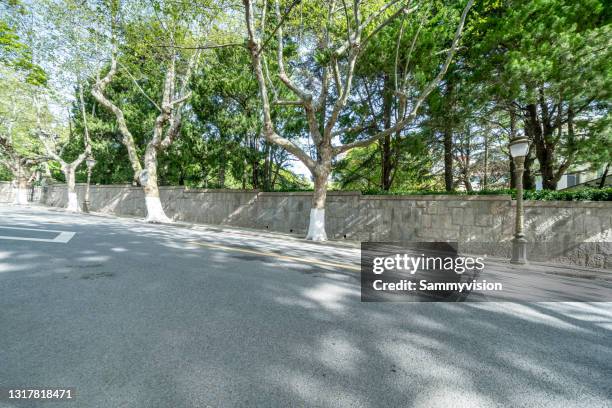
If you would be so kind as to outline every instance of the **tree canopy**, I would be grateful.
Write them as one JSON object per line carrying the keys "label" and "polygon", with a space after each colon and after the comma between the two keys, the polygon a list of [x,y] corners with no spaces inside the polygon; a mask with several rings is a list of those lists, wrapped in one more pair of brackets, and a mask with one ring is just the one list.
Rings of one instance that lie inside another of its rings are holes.
{"label": "tree canopy", "polygon": [[[92,156],[98,160],[91,177],[94,183],[142,183],[116,114],[91,94],[115,63],[115,71],[102,94],[122,111],[141,169],[146,169],[145,156],[157,130],[164,136],[175,126],[171,143],[154,149],[158,184],[208,188],[313,189],[318,178],[330,188],[369,190],[473,190],[513,187],[512,166],[507,147],[510,138],[524,135],[530,139],[530,152],[526,162],[525,183],[528,188],[556,189],[563,174],[586,170],[601,171],[610,160],[612,141],[610,106],[612,83],[611,11],[604,0],[483,0],[466,9],[467,0],[329,2],[315,0],[234,2],[155,0],[48,0],[37,2],[11,0],[0,4],[0,167],[0,178],[15,179],[15,159],[20,167],[64,181],[58,162],[47,155],[36,133],[37,120],[56,134],[62,160],[73,161],[85,150],[83,133],[89,130]],[[251,6],[255,52],[251,46],[244,14]],[[269,122],[267,126],[261,85],[268,94]],[[76,181],[86,181],[86,168],[76,168]],[[253,58],[260,58],[262,77],[259,83]],[[457,32],[463,12],[466,22]],[[173,105],[165,114],[164,102]],[[35,109],[35,98],[44,112]]]}

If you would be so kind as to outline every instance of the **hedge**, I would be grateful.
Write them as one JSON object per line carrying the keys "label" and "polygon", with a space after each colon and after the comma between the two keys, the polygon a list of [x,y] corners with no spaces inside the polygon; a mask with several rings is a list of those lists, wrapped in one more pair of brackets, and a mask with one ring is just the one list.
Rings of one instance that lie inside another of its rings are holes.
{"label": "hedge", "polygon": [[[541,190],[537,191],[529,190],[530,191],[525,191],[523,197],[529,200],[558,201],[612,201],[612,187],[600,189],[594,188],[588,188],[576,190],[560,191]],[[517,194],[514,192],[513,197]]]}
{"label": "hedge", "polygon": [[[612,187],[602,188],[604,189],[590,188],[575,190],[559,191],[543,190],[525,190],[523,196],[525,200],[554,201],[612,201]],[[502,189],[482,190],[469,192],[463,191],[456,191],[450,192],[434,190],[416,190],[394,191],[387,191],[376,189],[361,190],[361,193],[365,195],[511,195],[515,200],[516,194],[516,189]],[[279,189],[274,192],[312,192],[312,189]],[[337,190],[330,189],[328,191],[332,192]]]}
{"label": "hedge", "polygon": [[[544,190],[524,190],[523,199],[529,200],[552,201],[612,201],[612,187],[602,189],[592,188],[588,188],[577,190],[558,191]],[[516,189],[497,189],[495,190],[487,190],[467,192],[463,191],[450,192],[442,191],[429,191],[425,190],[417,191],[396,191],[366,190],[362,191],[362,194],[369,195],[510,195],[516,199]]]}

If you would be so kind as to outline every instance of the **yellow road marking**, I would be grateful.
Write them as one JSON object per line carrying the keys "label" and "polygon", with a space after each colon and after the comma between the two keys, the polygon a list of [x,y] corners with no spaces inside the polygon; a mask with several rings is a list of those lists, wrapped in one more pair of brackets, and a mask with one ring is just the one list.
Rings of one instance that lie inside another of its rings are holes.
{"label": "yellow road marking", "polygon": [[272,252],[260,251],[236,247],[232,247],[210,243],[191,241],[189,243],[204,247],[209,247],[232,251],[240,252],[272,257],[285,260],[296,261],[302,263],[306,262],[307,263],[351,270],[355,271],[359,271],[361,270],[359,266],[323,261],[311,258],[297,257],[282,255]]}

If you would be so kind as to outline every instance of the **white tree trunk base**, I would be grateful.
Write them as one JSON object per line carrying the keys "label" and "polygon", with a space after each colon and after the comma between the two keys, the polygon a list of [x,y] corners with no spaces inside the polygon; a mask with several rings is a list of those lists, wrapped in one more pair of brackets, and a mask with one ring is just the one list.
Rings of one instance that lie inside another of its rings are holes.
{"label": "white tree trunk base", "polygon": [[312,208],[310,214],[310,219],[308,231],[306,239],[316,241],[326,241],[327,237],[325,229],[325,209],[320,209]]}
{"label": "white tree trunk base", "polygon": [[76,212],[80,212],[80,209],[76,192],[68,192],[68,204],[66,209],[67,211]]}
{"label": "white tree trunk base", "polygon": [[29,204],[28,203],[28,190],[23,188],[15,188],[14,204],[23,205]]}
{"label": "white tree trunk base", "polygon": [[145,196],[145,199],[147,211],[147,215],[145,221],[152,223],[170,223],[173,221],[167,217],[162,207],[159,197]]}

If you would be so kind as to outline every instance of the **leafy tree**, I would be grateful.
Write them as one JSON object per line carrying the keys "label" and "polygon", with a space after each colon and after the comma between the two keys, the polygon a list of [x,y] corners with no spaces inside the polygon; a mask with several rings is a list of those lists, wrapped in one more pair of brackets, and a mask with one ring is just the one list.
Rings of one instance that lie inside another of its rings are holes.
{"label": "leafy tree", "polygon": [[[585,152],[599,150],[607,152],[600,156],[594,155],[588,160],[599,166],[609,159],[610,133],[604,133],[610,122],[610,96],[612,89],[612,79],[609,62],[612,56],[609,42],[612,32],[609,7],[605,7],[605,2],[594,0],[577,2],[565,0],[543,1],[509,0],[501,2],[494,1],[484,2],[478,26],[473,31],[484,39],[473,50],[472,61],[474,78],[484,85],[483,90],[514,112],[522,120],[524,134],[531,140],[531,157],[536,159],[545,189],[556,189],[559,178],[573,165],[584,161]],[[528,158],[527,181],[530,187],[530,163],[534,160]]]}
{"label": "leafy tree", "polygon": [[41,165],[45,160],[40,143],[31,130],[36,121],[36,111],[32,103],[33,85],[24,80],[24,74],[12,68],[0,64],[0,165],[4,179],[15,180],[18,186],[17,203],[26,203],[26,183],[36,178]]}
{"label": "leafy tree", "polygon": [[[183,3],[167,3],[162,1],[153,3],[153,16],[145,10],[144,15],[133,14],[133,20],[124,23],[125,41],[129,46],[129,51],[123,47],[121,54],[125,62],[118,61],[119,50],[117,32],[118,16],[122,10],[119,3],[115,1],[111,4],[110,11],[113,48],[110,67],[105,76],[97,80],[92,89],[92,94],[98,103],[114,114],[134,173],[134,179],[143,186],[147,209],[147,220],[151,222],[169,222],[159,200],[157,155],[168,148],[179,134],[185,105],[191,94],[189,87],[192,74],[201,54],[196,44],[201,40],[198,34],[190,30],[190,24],[195,24],[201,18],[211,18],[218,10],[211,8],[207,10],[213,15],[189,15]],[[133,81],[135,86],[151,103],[158,110],[152,127],[152,136],[148,139],[141,159],[134,136],[130,130],[123,110],[105,95],[106,89],[118,72],[119,63]],[[148,79],[162,77],[162,81],[151,81],[161,85],[154,89],[156,96],[155,100],[138,82],[130,72],[134,69],[139,70]]]}
{"label": "leafy tree", "polygon": [[47,74],[38,64],[34,63],[31,48],[22,38],[19,32],[18,24],[28,12],[26,8],[18,1],[12,0],[0,5],[0,64],[7,66],[23,74],[25,82],[34,85],[45,85],[47,81]]}
{"label": "leafy tree", "polygon": [[[363,147],[403,129],[414,120],[422,103],[442,79],[452,59],[460,37],[467,14],[472,4],[470,0],[463,11],[450,48],[446,53],[446,58],[438,72],[431,80],[425,81],[421,90],[408,106],[410,75],[405,74],[396,89],[401,113],[397,121],[384,129],[366,138],[339,145],[332,144],[336,137],[351,132],[354,128],[341,128],[340,118],[354,89],[354,76],[363,50],[378,32],[400,15],[412,12],[407,4],[399,1],[354,3],[350,6],[346,3],[338,4],[334,2],[311,2],[306,12],[309,41],[301,44],[305,49],[297,52],[287,52],[292,59],[290,66],[295,67],[295,76],[285,68],[285,43],[290,45],[302,30],[302,26],[292,27],[286,19],[295,3],[291,3],[282,13],[278,0],[274,4],[274,19],[266,19],[268,11],[265,2],[258,19],[255,15],[254,1],[244,0],[249,49],[262,100],[264,134],[267,140],[284,148],[296,156],[312,173],[314,180],[314,193],[307,239],[326,240],[325,223],[325,204],[328,178],[331,172],[333,158],[356,147]],[[293,93],[292,99],[286,100],[274,99],[273,104],[301,107],[308,124],[309,136],[313,141],[314,158],[295,143],[279,135],[271,114],[268,73],[265,69],[264,59],[269,37],[276,34],[277,73],[284,86]],[[358,127],[370,127],[370,123]]]}
{"label": "leafy tree", "polygon": [[[290,179],[283,179],[283,171],[289,163],[289,156],[286,151],[267,141],[262,137],[261,108],[257,83],[253,77],[250,67],[248,56],[241,47],[218,48],[196,76],[192,104],[196,116],[203,127],[209,154],[208,163],[214,170],[216,185],[224,189],[228,176],[243,189],[249,185],[256,189],[273,190],[278,182]],[[302,119],[282,109],[275,109],[272,113],[281,127],[286,138],[296,138],[304,131],[305,123]]]}

